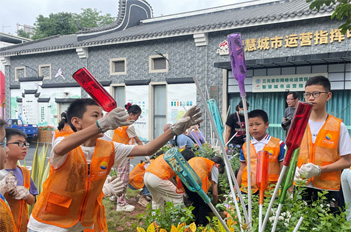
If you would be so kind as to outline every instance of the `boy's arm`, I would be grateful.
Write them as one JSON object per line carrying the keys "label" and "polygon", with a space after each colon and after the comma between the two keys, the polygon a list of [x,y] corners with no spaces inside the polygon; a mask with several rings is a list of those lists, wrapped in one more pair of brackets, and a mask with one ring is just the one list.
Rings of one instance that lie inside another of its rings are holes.
{"label": "boy's arm", "polygon": [[60,156],[62,156],[66,154],[70,151],[79,146],[89,139],[93,138],[91,137],[96,137],[101,133],[99,129],[95,123],[94,124],[90,126],[83,130],[73,133],[69,135],[54,147],[53,151],[54,151],[55,155]]}
{"label": "boy's arm", "polygon": [[165,144],[171,139],[172,139],[174,135],[173,134],[170,128],[168,130],[158,137],[149,143],[145,145],[139,146],[134,146],[134,147],[128,156],[130,157],[137,156],[148,156],[153,154],[160,148]]}
{"label": "boy's arm", "polygon": [[212,187],[213,201],[214,205],[218,203],[218,184],[214,181],[212,181]]}
{"label": "boy's arm", "polygon": [[153,154],[170,140],[175,135],[179,135],[183,133],[188,128],[189,128],[194,125],[201,123],[202,121],[201,117],[202,115],[199,108],[195,106],[193,106],[183,115],[181,119],[177,120],[174,125],[171,126],[168,130],[158,137],[149,143],[145,145],[139,146],[135,146],[128,156],[148,156]]}
{"label": "boy's arm", "polygon": [[138,136],[134,137],[135,140],[138,145],[143,145],[142,141],[140,140]]}
{"label": "boy's arm", "polygon": [[351,166],[351,162],[350,155],[344,155],[346,156],[341,156],[341,158],[337,161],[331,164],[324,166],[320,166],[321,173],[327,173],[342,170],[350,167]]}
{"label": "boy's arm", "polygon": [[28,205],[33,205],[35,201],[35,195],[34,197],[31,193],[25,200]]}
{"label": "boy's arm", "polygon": [[[113,130],[119,127],[129,125],[135,122],[132,120],[127,120],[128,115],[123,108],[117,107],[111,111],[106,115],[88,127],[84,129],[69,135],[58,144],[53,149],[55,155],[62,156],[66,154],[70,151],[79,146],[88,140],[93,138],[93,136],[97,138],[100,133],[103,133],[109,130]],[[94,145],[96,144],[91,144]]]}
{"label": "boy's arm", "polygon": [[242,177],[243,171],[246,166],[247,166],[246,162],[241,162],[240,168],[237,176],[237,180],[239,187],[241,187]]}

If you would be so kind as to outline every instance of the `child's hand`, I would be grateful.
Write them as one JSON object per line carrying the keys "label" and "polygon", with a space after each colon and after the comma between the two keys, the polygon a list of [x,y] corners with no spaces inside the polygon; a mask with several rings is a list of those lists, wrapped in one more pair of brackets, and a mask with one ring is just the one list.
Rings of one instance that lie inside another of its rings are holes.
{"label": "child's hand", "polygon": [[186,129],[190,128],[192,126],[200,123],[204,120],[201,119],[202,114],[200,113],[200,109],[195,106],[193,106],[178,120],[171,126],[171,131],[177,135],[179,135],[186,131]]}
{"label": "child's hand", "polygon": [[100,127],[99,129],[105,132],[109,130],[113,130],[119,127],[130,125],[135,122],[133,121],[135,120],[127,120],[129,116],[123,108],[119,107],[117,107],[111,111],[105,116],[97,121],[97,122]]}
{"label": "child's hand", "polygon": [[311,178],[315,176],[317,176],[321,174],[321,171],[319,166],[312,163],[306,163],[308,164],[303,164],[299,170],[300,175],[307,179]]}
{"label": "child's hand", "polygon": [[9,195],[17,200],[25,200],[30,196],[30,192],[29,191],[26,187],[22,186],[17,186],[15,189],[9,192]]}
{"label": "child's hand", "polygon": [[15,189],[17,187],[17,183],[15,175],[14,176],[13,172],[11,172],[5,176],[0,182],[0,191],[1,193],[5,193]]}

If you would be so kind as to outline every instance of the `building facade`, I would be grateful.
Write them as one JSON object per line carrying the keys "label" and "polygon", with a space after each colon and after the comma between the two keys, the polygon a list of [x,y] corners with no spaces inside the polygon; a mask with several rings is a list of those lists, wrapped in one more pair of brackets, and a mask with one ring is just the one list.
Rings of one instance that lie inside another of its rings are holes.
{"label": "building facade", "polygon": [[[343,119],[349,130],[351,123],[351,64],[351,37],[349,31],[343,36],[338,29],[340,22],[330,19],[334,6],[322,8],[320,12],[309,11],[309,5],[303,0],[267,0],[255,1],[168,16],[152,17],[152,7],[144,0],[120,0],[118,17],[115,23],[100,28],[82,29],[78,34],[52,37],[15,46],[0,49],[1,62],[5,65],[6,85],[6,117],[21,117],[27,122],[43,125],[56,125],[60,115],[75,98],[88,96],[71,77],[73,73],[84,66],[95,76],[117,101],[118,106],[122,106],[127,102],[140,105],[143,111],[141,117],[136,123],[137,133],[145,140],[151,140],[162,132],[165,123],[173,122],[183,114],[186,109],[195,104],[204,108],[198,91],[202,91],[207,97],[216,99],[224,122],[229,111],[233,112],[239,100],[239,90],[236,80],[232,77],[226,37],[232,33],[241,33],[244,42],[246,63],[248,70],[245,85],[250,109],[264,109],[269,113],[270,133],[283,139],[284,133],[280,126],[286,104],[285,100],[287,91],[298,91],[302,97],[306,80],[310,77],[321,74],[327,76],[332,84],[333,98],[328,104],[328,112]],[[211,135],[208,117],[204,115],[205,121],[201,127],[209,140]],[[202,87],[197,89],[193,80],[195,76]]]}

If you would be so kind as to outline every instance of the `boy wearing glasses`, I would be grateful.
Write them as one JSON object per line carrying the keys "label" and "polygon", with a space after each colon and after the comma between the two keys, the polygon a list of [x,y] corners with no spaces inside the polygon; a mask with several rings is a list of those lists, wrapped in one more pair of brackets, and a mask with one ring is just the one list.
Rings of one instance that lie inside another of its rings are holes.
{"label": "boy wearing glasses", "polygon": [[7,161],[5,164],[5,168],[7,171],[12,172],[16,177],[17,183],[17,187],[13,190],[4,195],[11,209],[13,215],[17,230],[15,231],[27,231],[27,225],[29,217],[28,212],[28,205],[33,205],[35,201],[35,195],[38,195],[38,191],[33,181],[30,177],[30,171],[24,167],[17,166],[18,160],[23,160],[27,154],[27,149],[26,134],[19,130],[18,129],[6,128],[6,133],[8,152],[8,156]]}
{"label": "boy wearing glasses", "polygon": [[7,144],[6,137],[5,126],[6,128],[6,122],[0,118],[0,231],[16,231],[16,226],[10,209],[3,195],[7,192],[15,188],[16,188],[15,176],[11,173],[8,174],[3,170],[7,159],[8,153],[8,149],[6,145]]}
{"label": "boy wearing glasses", "polygon": [[341,171],[346,168],[349,168],[351,164],[350,160],[351,146],[350,137],[345,125],[342,120],[328,114],[326,110],[326,105],[333,95],[330,91],[330,82],[325,76],[316,76],[309,79],[306,83],[304,96],[306,102],[313,104],[311,115],[300,147],[301,148],[298,163],[298,167],[295,174],[295,180],[303,178],[307,180],[307,188],[302,198],[309,203],[318,199],[318,193],[324,190],[328,190],[327,198],[329,202],[331,212],[338,212],[338,192],[340,188]]}

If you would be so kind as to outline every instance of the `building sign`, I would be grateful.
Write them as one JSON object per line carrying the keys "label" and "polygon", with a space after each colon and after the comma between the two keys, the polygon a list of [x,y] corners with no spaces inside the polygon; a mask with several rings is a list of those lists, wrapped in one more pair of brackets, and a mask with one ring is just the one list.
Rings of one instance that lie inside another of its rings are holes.
{"label": "building sign", "polygon": [[[142,141],[150,140],[149,137],[149,116],[148,118],[149,112],[149,86],[147,85],[142,85],[138,86],[126,86],[125,90],[126,96],[126,102],[139,105],[142,111],[142,113],[137,121],[133,124],[135,128],[136,133]],[[123,105],[121,104],[121,107],[125,106]]]}
{"label": "building sign", "polygon": [[167,122],[172,124],[183,116],[186,110],[195,105],[196,105],[196,88],[195,84],[169,84],[167,87]]}
{"label": "building sign", "polygon": [[[351,39],[351,33],[349,29],[345,35],[342,34],[340,29],[332,29],[328,32],[327,30],[321,30],[313,32],[309,32],[296,34],[292,34],[281,36],[276,35],[272,37],[252,38],[243,40],[243,45],[246,52],[261,51],[273,49],[288,48],[306,47],[314,45],[314,46],[318,45],[331,44],[338,42],[340,43],[346,39]],[[220,43],[216,53],[220,55],[229,55],[228,43],[225,39],[224,41]]]}
{"label": "building sign", "polygon": [[252,92],[277,92],[296,91],[304,91],[305,84],[307,80],[311,77],[319,75],[322,75],[328,77],[328,73],[314,73],[312,74],[304,74],[290,75],[268,76],[253,76],[252,85]]}

